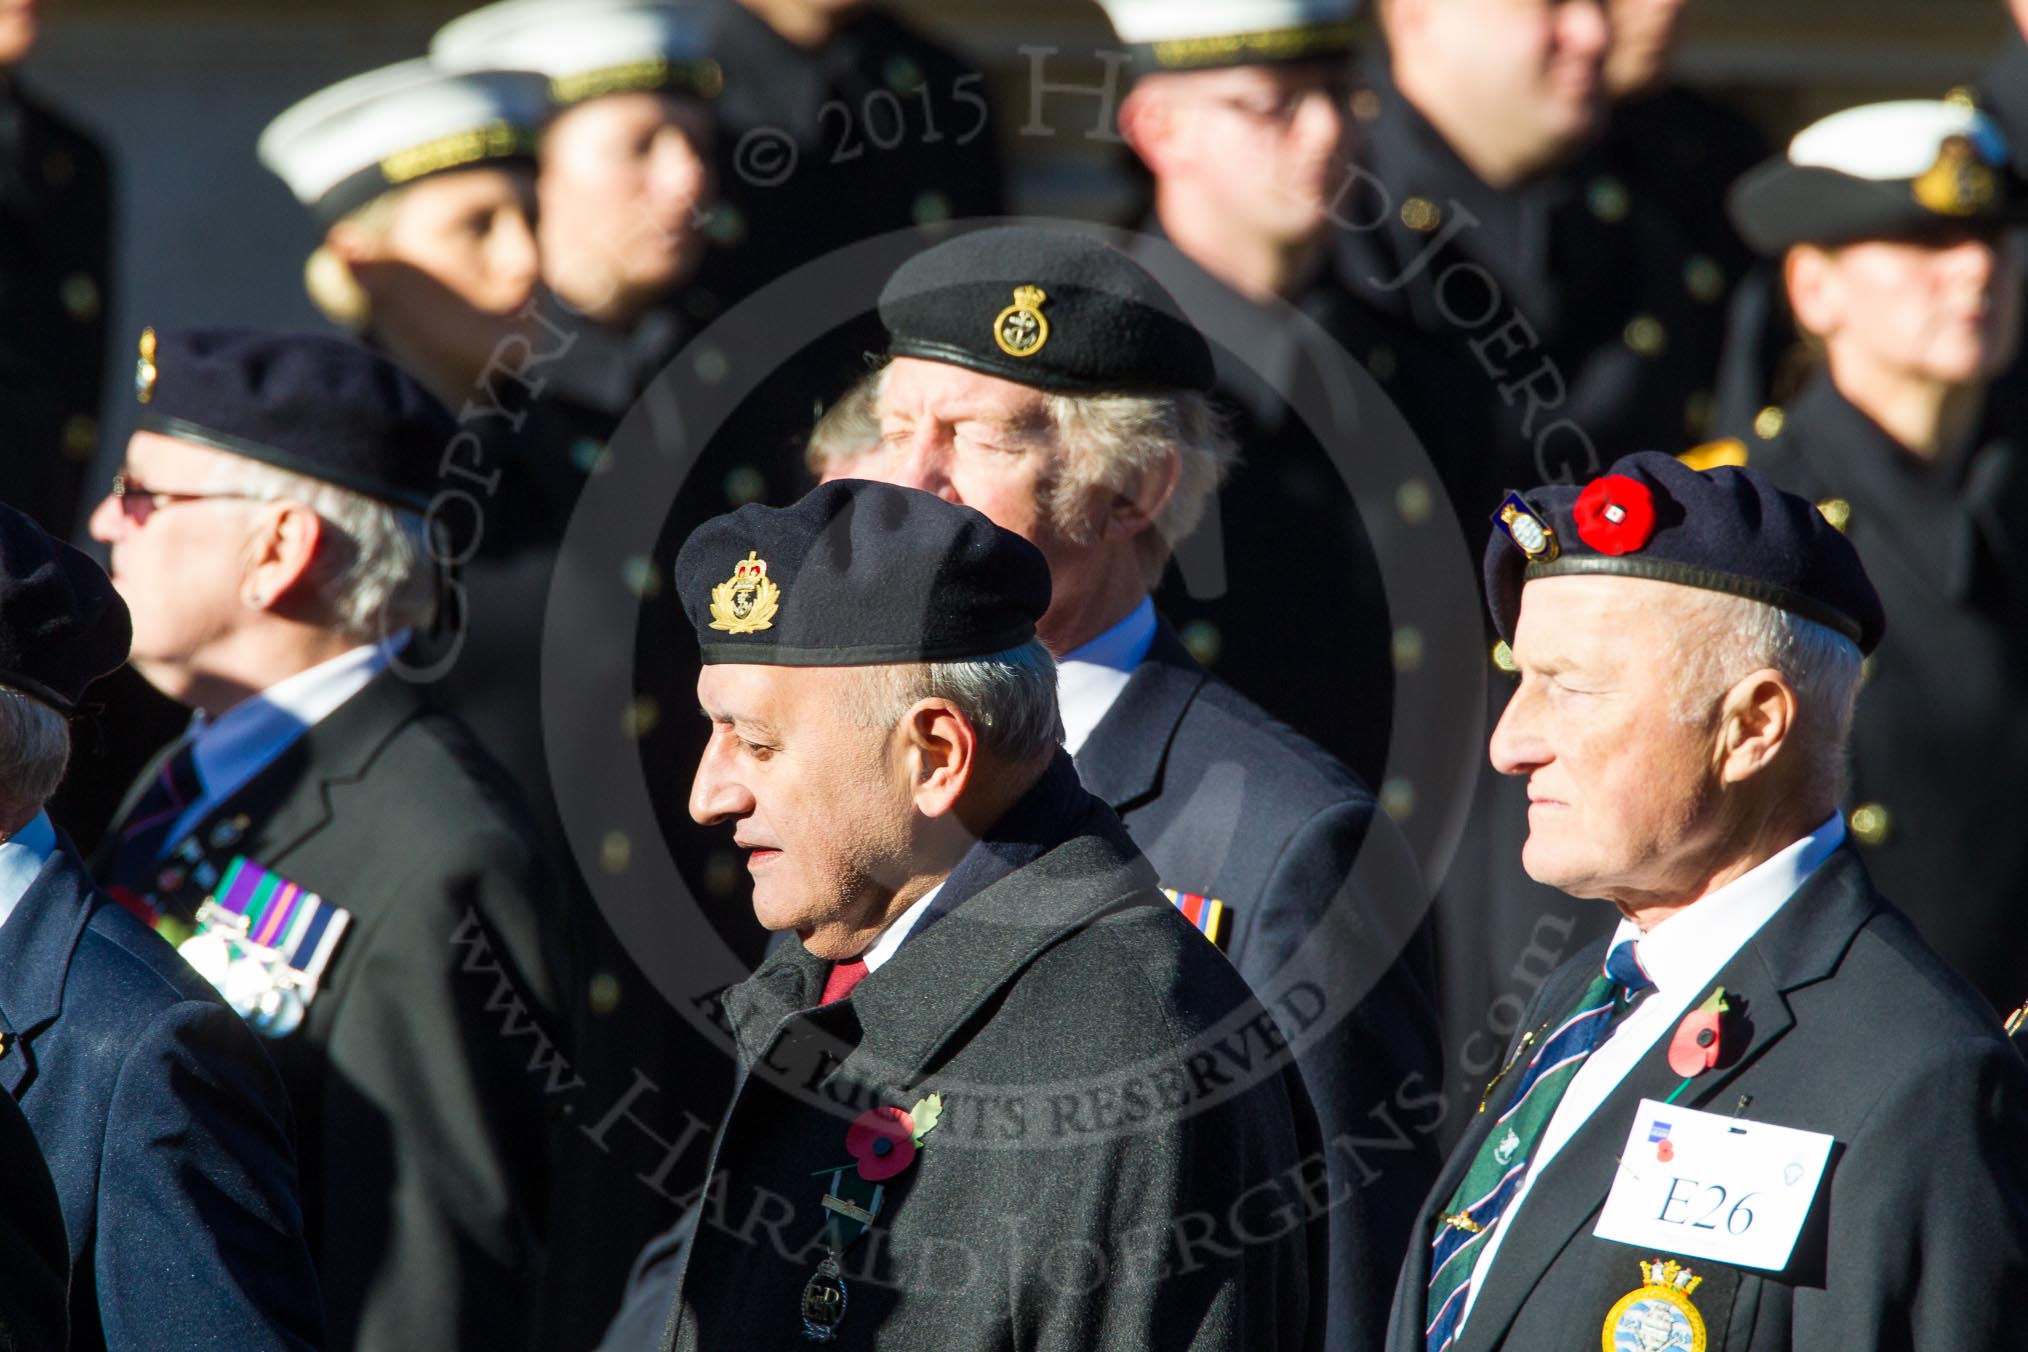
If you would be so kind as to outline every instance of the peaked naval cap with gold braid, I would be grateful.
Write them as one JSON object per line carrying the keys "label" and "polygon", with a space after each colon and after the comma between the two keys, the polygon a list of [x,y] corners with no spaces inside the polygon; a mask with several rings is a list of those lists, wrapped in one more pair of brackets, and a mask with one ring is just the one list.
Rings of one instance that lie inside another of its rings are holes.
{"label": "peaked naval cap with gold braid", "polygon": [[922,491],[860,480],[841,480],[818,487],[795,505],[779,509],[754,503],[706,522],[687,538],[673,572],[705,664],[832,666],[958,661],[1013,649],[1030,640],[1051,596],[1047,565],[1036,547],[975,511]]}
{"label": "peaked naval cap with gold braid", "polygon": [[1156,279],[1128,255],[1088,234],[1065,229],[1004,225],[961,234],[929,249],[899,266],[882,291],[878,311],[890,337],[889,355],[942,362],[1054,393],[1178,390],[1210,391],[1215,377],[1210,346]]}
{"label": "peaked naval cap with gold braid", "polygon": [[1664,453],[1648,451],[1623,457],[1588,486],[1552,484],[1510,494],[1498,513],[1484,558],[1483,575],[1492,617],[1502,638],[1512,641],[1526,582],[1563,575],[1596,574],[1654,579],[1758,600],[1823,625],[1853,640],[1865,654],[1874,651],[1886,627],[1883,606],[1852,544],[1807,500],[1780,490],[1755,469],[1725,466],[1699,472]]}

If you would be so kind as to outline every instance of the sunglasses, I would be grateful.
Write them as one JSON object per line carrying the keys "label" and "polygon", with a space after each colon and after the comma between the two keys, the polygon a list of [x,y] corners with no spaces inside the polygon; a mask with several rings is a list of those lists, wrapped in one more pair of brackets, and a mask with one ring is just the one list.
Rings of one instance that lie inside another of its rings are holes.
{"label": "sunglasses", "polygon": [[157,511],[182,503],[206,500],[258,500],[257,495],[232,491],[206,492],[183,492],[152,489],[138,482],[130,472],[122,470],[113,477],[110,493],[127,519],[137,526],[142,525]]}

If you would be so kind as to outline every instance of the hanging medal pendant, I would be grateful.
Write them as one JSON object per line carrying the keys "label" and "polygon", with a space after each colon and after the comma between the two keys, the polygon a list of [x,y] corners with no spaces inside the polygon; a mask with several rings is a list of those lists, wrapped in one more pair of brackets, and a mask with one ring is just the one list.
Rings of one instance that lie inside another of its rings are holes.
{"label": "hanging medal pendant", "polygon": [[801,1308],[805,1338],[810,1341],[827,1343],[835,1341],[846,1311],[848,1296],[837,1255],[834,1251],[823,1260],[802,1293]]}

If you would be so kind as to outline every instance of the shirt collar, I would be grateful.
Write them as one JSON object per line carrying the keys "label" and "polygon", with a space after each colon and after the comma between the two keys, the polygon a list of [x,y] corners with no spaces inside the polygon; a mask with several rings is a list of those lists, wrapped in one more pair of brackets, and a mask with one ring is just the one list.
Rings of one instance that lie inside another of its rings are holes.
{"label": "shirt collar", "polygon": [[1631,920],[1622,919],[1607,951],[1626,940],[1638,940],[1638,959],[1663,1001],[1685,1001],[1712,979],[1846,839],[1842,815],[1835,812],[1818,828],[1721,888],[1673,914],[1644,935]]}
{"label": "shirt collar", "polygon": [[1132,673],[1146,657],[1156,633],[1157,621],[1151,597],[1145,597],[1123,620],[1061,658],[1058,667],[1059,708],[1065,731],[1065,748],[1074,755],[1110,709]]}
{"label": "shirt collar", "polygon": [[944,882],[939,882],[889,924],[863,956],[869,975],[887,961],[899,948],[934,899],[943,888]]}
{"label": "shirt collar", "polygon": [[56,831],[46,813],[38,813],[31,821],[0,845],[0,924],[4,924],[37,878],[57,845]]}
{"label": "shirt collar", "polygon": [[384,669],[407,639],[407,630],[386,640],[358,647],[285,679],[242,701],[213,721],[200,713],[193,717],[191,731],[195,767],[208,797],[231,790],[262,768],[297,737],[342,705]]}

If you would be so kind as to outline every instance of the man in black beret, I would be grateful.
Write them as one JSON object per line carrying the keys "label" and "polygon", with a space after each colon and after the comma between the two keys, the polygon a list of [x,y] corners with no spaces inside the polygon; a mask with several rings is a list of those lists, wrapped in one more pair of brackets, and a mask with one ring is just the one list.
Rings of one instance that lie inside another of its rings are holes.
{"label": "man in black beret", "polygon": [[2028,1267],[2028,1072],[1978,998],[1872,884],[1835,805],[1863,656],[1881,642],[1884,612],[1854,547],[1811,506],[1749,469],[1696,470],[1650,451],[1625,458],[1584,488],[1554,486],[1508,495],[1483,566],[1494,623],[1511,644],[1520,682],[1490,742],[1494,767],[1527,782],[1530,827],[1521,862],[1535,880],[1615,906],[1619,927],[1549,975],[1509,1044],[1507,1060],[1430,1197],[1397,1292],[1389,1346],[1397,1352],[1503,1348],[1910,1349],[2024,1346],[2009,1304]]}
{"label": "man in black beret", "polygon": [[[1150,596],[1175,540],[1196,526],[1231,450],[1203,393],[1213,374],[1208,346],[1146,270],[1120,251],[1081,235],[1017,227],[959,237],[898,269],[881,300],[893,362],[870,378],[882,431],[878,446],[825,471],[917,487],[976,508],[1039,546],[1050,560],[1053,594],[1038,631],[1060,658],[1066,741],[1085,786],[1115,809],[1180,909],[1222,948],[1264,1001],[1289,991],[1320,994],[1299,1021],[1314,1034],[1299,1059],[1329,1145],[1330,1346],[1377,1346],[1385,1328],[1385,1299],[1416,1207],[1438,1163],[1430,1105],[1440,1091],[1426,938],[1416,933],[1425,898],[1412,863],[1385,896],[1352,882],[1365,850],[1392,861],[1407,850],[1358,777],[1200,665]],[[1403,1121],[1403,1149],[1384,1155],[1363,1150],[1377,1113]],[[1345,639],[1334,611],[1334,622],[1314,626],[1317,658]],[[1253,567],[1258,605],[1274,559],[1229,557],[1234,568]],[[1319,690],[1351,703],[1353,683],[1316,676]]]}
{"label": "man in black beret", "polygon": [[557,1002],[554,884],[511,788],[456,721],[429,709],[402,660],[410,632],[432,622],[455,502],[437,478],[458,434],[447,413],[412,379],[365,349],[332,339],[231,330],[148,333],[137,370],[138,425],[113,492],[92,513],[92,534],[110,546],[112,579],[134,615],[134,663],[156,686],[196,711],[190,728],[139,781],[95,862],[101,880],[158,923],[266,1039],[296,1107],[310,1241],[323,1280],[333,1348],[525,1346],[539,1267],[548,1157],[539,1051]]}
{"label": "man in black beret", "polygon": [[1812,355],[1808,377],[1786,402],[1741,411],[1725,439],[1690,452],[1693,463],[1747,463],[1812,502],[1851,539],[1877,583],[1895,626],[1870,664],[1867,695],[1854,726],[1849,798],[1851,831],[1880,886],[1907,908],[1931,943],[2001,1010],[2021,1002],[2028,980],[2013,949],[2023,885],[2028,885],[2028,779],[2014,769],[2028,758],[2028,386],[2006,374],[2019,360],[2026,272],[2009,224],[2028,216],[2028,185],[2012,171],[2007,143],[1991,118],[1964,102],[1908,101],[1851,108],[1816,122],[1735,186],[1729,204],[1743,231],[1778,269],[1787,312]]}
{"label": "man in black beret", "polygon": [[[80,859],[43,810],[69,758],[70,719],[87,684],[124,661],[130,637],[127,609],[100,567],[8,507],[0,506],[0,1085],[19,1103],[50,1166],[68,1235],[70,1347],[219,1346],[308,1349],[323,1346],[318,1284],[307,1251],[284,1087],[251,1033],[214,990],[137,919],[95,888]],[[7,1346],[62,1347],[61,1340],[27,1339]]]}
{"label": "man in black beret", "polygon": [[806,1336],[851,1347],[981,1349],[1042,1347],[1295,1348],[1322,1345],[1312,1253],[1321,1238],[1292,1183],[1315,1145],[1315,1121],[1273,1019],[1170,903],[1111,810],[1082,789],[1061,744],[1054,661],[1036,633],[1052,592],[1043,554],[976,512],[913,490],[851,480],[822,486],[790,509],[751,506],[709,522],[686,541],[673,575],[701,647],[698,698],[713,728],[689,798],[697,822],[730,829],[747,858],[760,923],[787,936],[753,976],[723,997],[743,1067],[687,1249],[644,1273],[606,1347],[794,1346]]}

